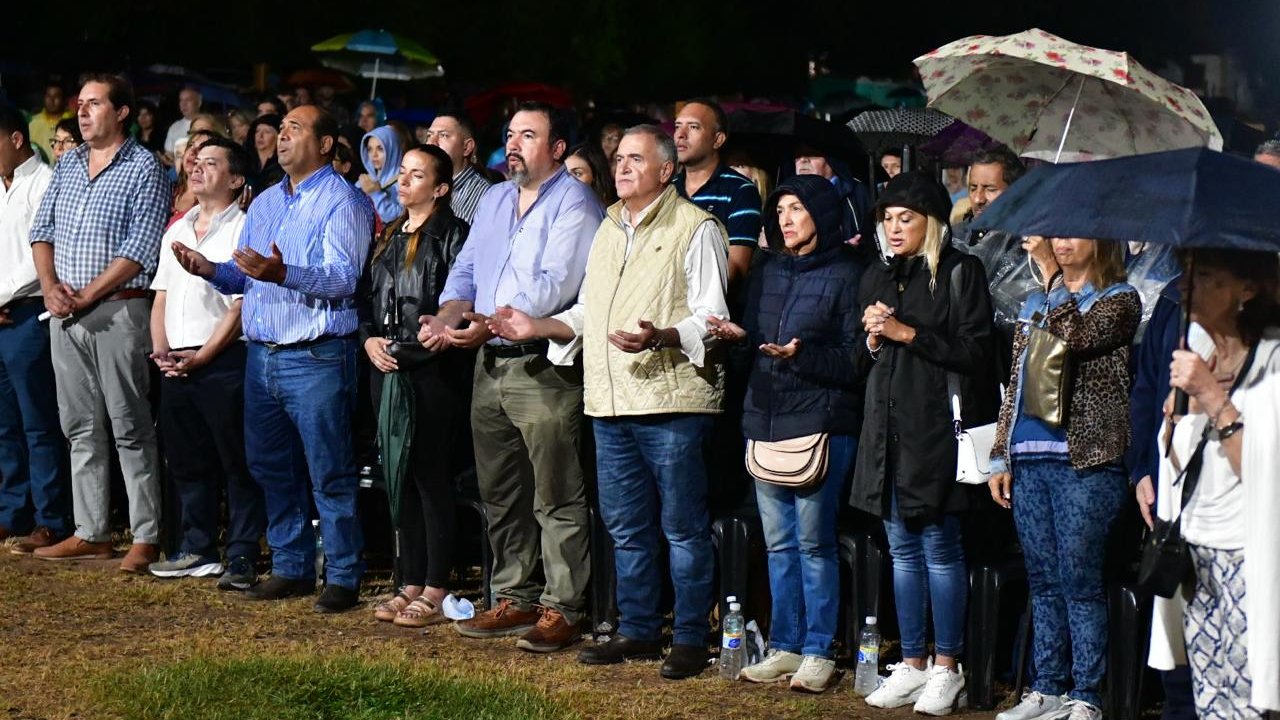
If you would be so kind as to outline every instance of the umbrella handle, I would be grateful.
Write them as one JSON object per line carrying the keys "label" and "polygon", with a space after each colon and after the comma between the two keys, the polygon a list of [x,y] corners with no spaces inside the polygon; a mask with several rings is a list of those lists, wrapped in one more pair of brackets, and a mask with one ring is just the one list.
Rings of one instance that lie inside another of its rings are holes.
{"label": "umbrella handle", "polygon": [[[1181,338],[1180,349],[1189,349],[1189,331],[1191,323],[1191,306],[1194,287],[1194,253],[1190,253],[1184,273],[1187,280],[1187,290],[1183,301],[1184,305],[1179,327],[1179,334]],[[1173,412],[1175,416],[1185,416],[1189,410],[1189,397],[1185,391],[1179,389],[1175,391]]]}
{"label": "umbrella handle", "polygon": [[1062,153],[1064,149],[1066,140],[1073,120],[1074,114],[1087,77],[1082,74],[1077,92],[1067,118],[1054,161],[1055,166],[1059,161]]}

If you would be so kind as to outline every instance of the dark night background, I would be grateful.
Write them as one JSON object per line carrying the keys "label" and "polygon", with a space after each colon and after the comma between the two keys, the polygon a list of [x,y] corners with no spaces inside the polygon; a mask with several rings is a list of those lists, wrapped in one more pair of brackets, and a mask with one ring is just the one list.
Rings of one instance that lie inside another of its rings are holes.
{"label": "dark night background", "polygon": [[465,94],[501,82],[532,80],[567,86],[578,95],[607,102],[673,98],[704,93],[786,96],[803,95],[809,58],[817,56],[836,74],[907,78],[912,58],[950,40],[973,34],[1006,34],[1037,26],[1081,43],[1128,51],[1152,69],[1203,52],[1234,53],[1250,76],[1261,106],[1276,107],[1273,70],[1280,65],[1280,3],[1269,0],[1111,0],[928,3],[891,1],[710,2],[693,0],[598,2],[578,0],[417,0],[256,2],[252,0],[194,3],[150,0],[14,2],[5,10],[4,85],[21,98],[51,70],[69,77],[84,69],[126,70],[158,62],[188,66],[221,79],[250,83],[254,62],[267,62],[273,74],[318,64],[308,46],[337,33],[380,27],[412,37],[436,53],[447,71],[444,83],[425,91],[439,96],[444,90]]}

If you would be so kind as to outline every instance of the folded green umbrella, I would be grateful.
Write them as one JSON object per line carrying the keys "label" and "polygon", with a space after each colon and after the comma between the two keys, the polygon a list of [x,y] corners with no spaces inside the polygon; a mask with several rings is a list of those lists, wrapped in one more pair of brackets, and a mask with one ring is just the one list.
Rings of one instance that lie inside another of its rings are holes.
{"label": "folded green umbrella", "polygon": [[405,372],[395,371],[383,375],[383,385],[378,418],[378,440],[382,455],[383,476],[386,487],[393,527],[398,528],[403,485],[408,476],[414,429],[414,394],[412,385]]}

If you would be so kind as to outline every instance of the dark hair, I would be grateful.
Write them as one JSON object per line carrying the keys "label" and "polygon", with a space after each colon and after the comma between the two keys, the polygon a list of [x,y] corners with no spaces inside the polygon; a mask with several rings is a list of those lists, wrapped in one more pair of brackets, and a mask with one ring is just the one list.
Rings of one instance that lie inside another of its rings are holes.
{"label": "dark hair", "polygon": [[129,108],[129,117],[135,114],[136,103],[133,89],[130,83],[119,75],[108,73],[89,73],[83,77],[83,84],[94,83],[104,84],[108,86],[108,99],[117,110],[123,107]]}
{"label": "dark hair", "polygon": [[570,157],[579,157],[590,167],[593,178],[590,186],[602,203],[607,206],[612,204],[617,199],[613,180],[612,165],[605,157],[601,148],[595,143],[590,141],[581,143],[570,149],[566,154],[566,159]]}
{"label": "dark hair", "polygon": [[56,88],[63,92],[64,96],[66,93],[66,89],[64,85],[61,81],[57,80],[50,80],[45,83],[44,88],[45,92],[51,88]]}
{"label": "dark hair", "polygon": [[462,111],[456,110],[448,110],[437,113],[436,118],[451,118],[456,122],[466,135],[474,139],[476,136],[476,132],[474,124],[470,118]]}
{"label": "dark hair", "polygon": [[[418,144],[405,151],[405,156],[410,152],[421,152],[427,155],[436,178],[437,185],[444,184],[447,188],[446,192],[436,199],[434,212],[451,212],[452,186],[452,177],[453,167],[452,160],[446,152],[437,146],[432,145]],[[387,225],[372,252],[372,258],[376,259],[390,247],[391,239],[404,225],[408,219],[407,209],[397,219]],[[414,230],[407,241],[404,262],[406,268],[411,266],[416,255],[423,227]]]}
{"label": "dark hair", "polygon": [[55,132],[61,130],[70,134],[74,138],[77,145],[83,144],[83,138],[79,127],[78,122],[75,118],[64,118],[57,123],[55,127]]}
{"label": "dark hair", "polygon": [[1280,298],[1277,294],[1280,289],[1280,263],[1275,253],[1249,251],[1230,249],[1195,249],[1179,251],[1179,259],[1184,268],[1190,267],[1192,275],[1197,268],[1206,268],[1224,271],[1239,279],[1254,285],[1255,297],[1243,303],[1237,319],[1242,338],[1246,345],[1253,346],[1261,339],[1269,328],[1280,326]]}
{"label": "dark hair", "polygon": [[337,146],[341,128],[335,116],[319,106],[310,106],[315,108],[317,114],[312,127],[314,133],[321,142],[326,136],[334,139],[329,153],[322,153],[322,159],[331,162],[334,156],[333,147]]}
{"label": "dark hair", "polygon": [[1006,146],[1001,146],[980,152],[972,160],[970,165],[985,164],[997,164],[1001,166],[1003,180],[1006,185],[1011,185],[1025,173],[1026,168],[1021,159]]}
{"label": "dark hair", "polygon": [[901,148],[897,147],[890,147],[881,150],[878,154],[878,159],[882,159],[887,156],[895,157],[901,160],[903,156],[903,152]]}
{"label": "dark hair", "polygon": [[685,101],[685,106],[692,104],[698,104],[707,107],[712,111],[716,124],[716,132],[722,132],[728,135],[729,131],[729,124],[727,115],[719,103],[708,97],[695,97]]}
{"label": "dark hair", "polygon": [[[553,145],[557,142],[562,140],[568,143],[569,133],[569,124],[568,119],[562,111],[549,103],[537,101],[528,101],[520,103],[515,112],[534,112],[543,114],[548,120],[550,128],[549,145]],[[563,161],[562,156],[556,161]]]}
{"label": "dark hair", "polygon": [[260,95],[255,103],[255,107],[264,103],[270,103],[273,107],[274,114],[282,116],[286,113],[287,109],[285,103],[275,96],[268,94]]}
{"label": "dark hair", "polygon": [[20,133],[23,139],[23,146],[29,145],[30,141],[28,125],[22,113],[17,108],[6,102],[0,104],[0,131],[6,136],[14,132]]}
{"label": "dark hair", "polygon": [[198,145],[197,151],[212,147],[222,148],[227,151],[228,170],[234,175],[247,179],[249,171],[249,159],[247,153],[242,146],[230,139],[214,135]]}

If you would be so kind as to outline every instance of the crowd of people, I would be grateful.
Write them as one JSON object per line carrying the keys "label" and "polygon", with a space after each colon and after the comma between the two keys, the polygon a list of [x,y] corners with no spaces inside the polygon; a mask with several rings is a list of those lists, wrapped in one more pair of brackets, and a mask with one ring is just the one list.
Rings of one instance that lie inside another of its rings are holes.
{"label": "crowd of people", "polygon": [[[723,157],[730,123],[712,98],[678,103],[672,134],[657,125],[613,126],[575,146],[563,111],[541,103],[522,103],[505,125],[506,180],[480,165],[475,128],[463,113],[443,111],[416,137],[388,122],[372,102],[347,118],[318,103],[266,99],[252,112],[206,115],[194,88],[178,94],[182,117],[166,129],[119,75],[85,75],[72,112],[55,84],[35,114],[0,108],[0,534],[12,552],[51,561],[113,557],[110,509],[113,453],[125,483],[130,544],[119,569],[163,578],[219,576],[218,587],[266,602],[315,593],[318,531],[325,558],[318,613],[357,608],[366,564],[357,497],[362,412],[409,447],[396,517],[399,588],[371,606],[375,619],[414,629],[443,622],[455,561],[456,477],[473,465],[493,556],[493,605],[454,626],[466,638],[516,637],[520,649],[548,654],[582,643],[590,569],[590,517],[597,512],[613,543],[618,630],[577,652],[585,665],[662,658],[661,677],[684,679],[704,672],[715,589],[711,516],[736,486],[752,488],[769,557],[768,653],[739,677],[819,693],[837,682],[838,524],[847,518],[884,527],[903,656],[865,703],[945,716],[961,703],[970,553],[1020,546],[1032,593],[1034,683],[1001,720],[1099,719],[1108,634],[1104,568],[1122,515],[1180,521],[1195,569],[1176,598],[1157,601],[1150,664],[1168,672],[1166,712],[1236,720],[1280,710],[1280,527],[1272,521],[1280,430],[1280,340],[1276,255],[1223,250],[1182,253],[1105,238],[1031,238],[966,230],[1026,169],[1006,148],[980,153],[967,170],[966,213],[954,218],[952,195],[933,173],[903,170],[901,155],[887,152],[878,200],[814,148],[802,146],[778,186],[765,192]],[[956,483],[958,429],[997,423],[989,487]],[[1190,344],[1180,346],[1180,266],[1194,260]],[[1063,346],[1071,370],[1047,391],[1046,335]],[[178,494],[181,520],[161,517],[161,478]],[[162,523],[180,523],[178,550],[161,559]],[[666,583],[674,589],[670,650],[663,656]],[[1191,397],[1185,416],[1168,399],[1176,389]],[[1280,160],[1280,146],[1266,144],[1258,161]],[[271,573],[258,579],[264,537]],[[1178,502],[1188,472],[1196,490]],[[367,374],[372,406],[357,390]]]}

